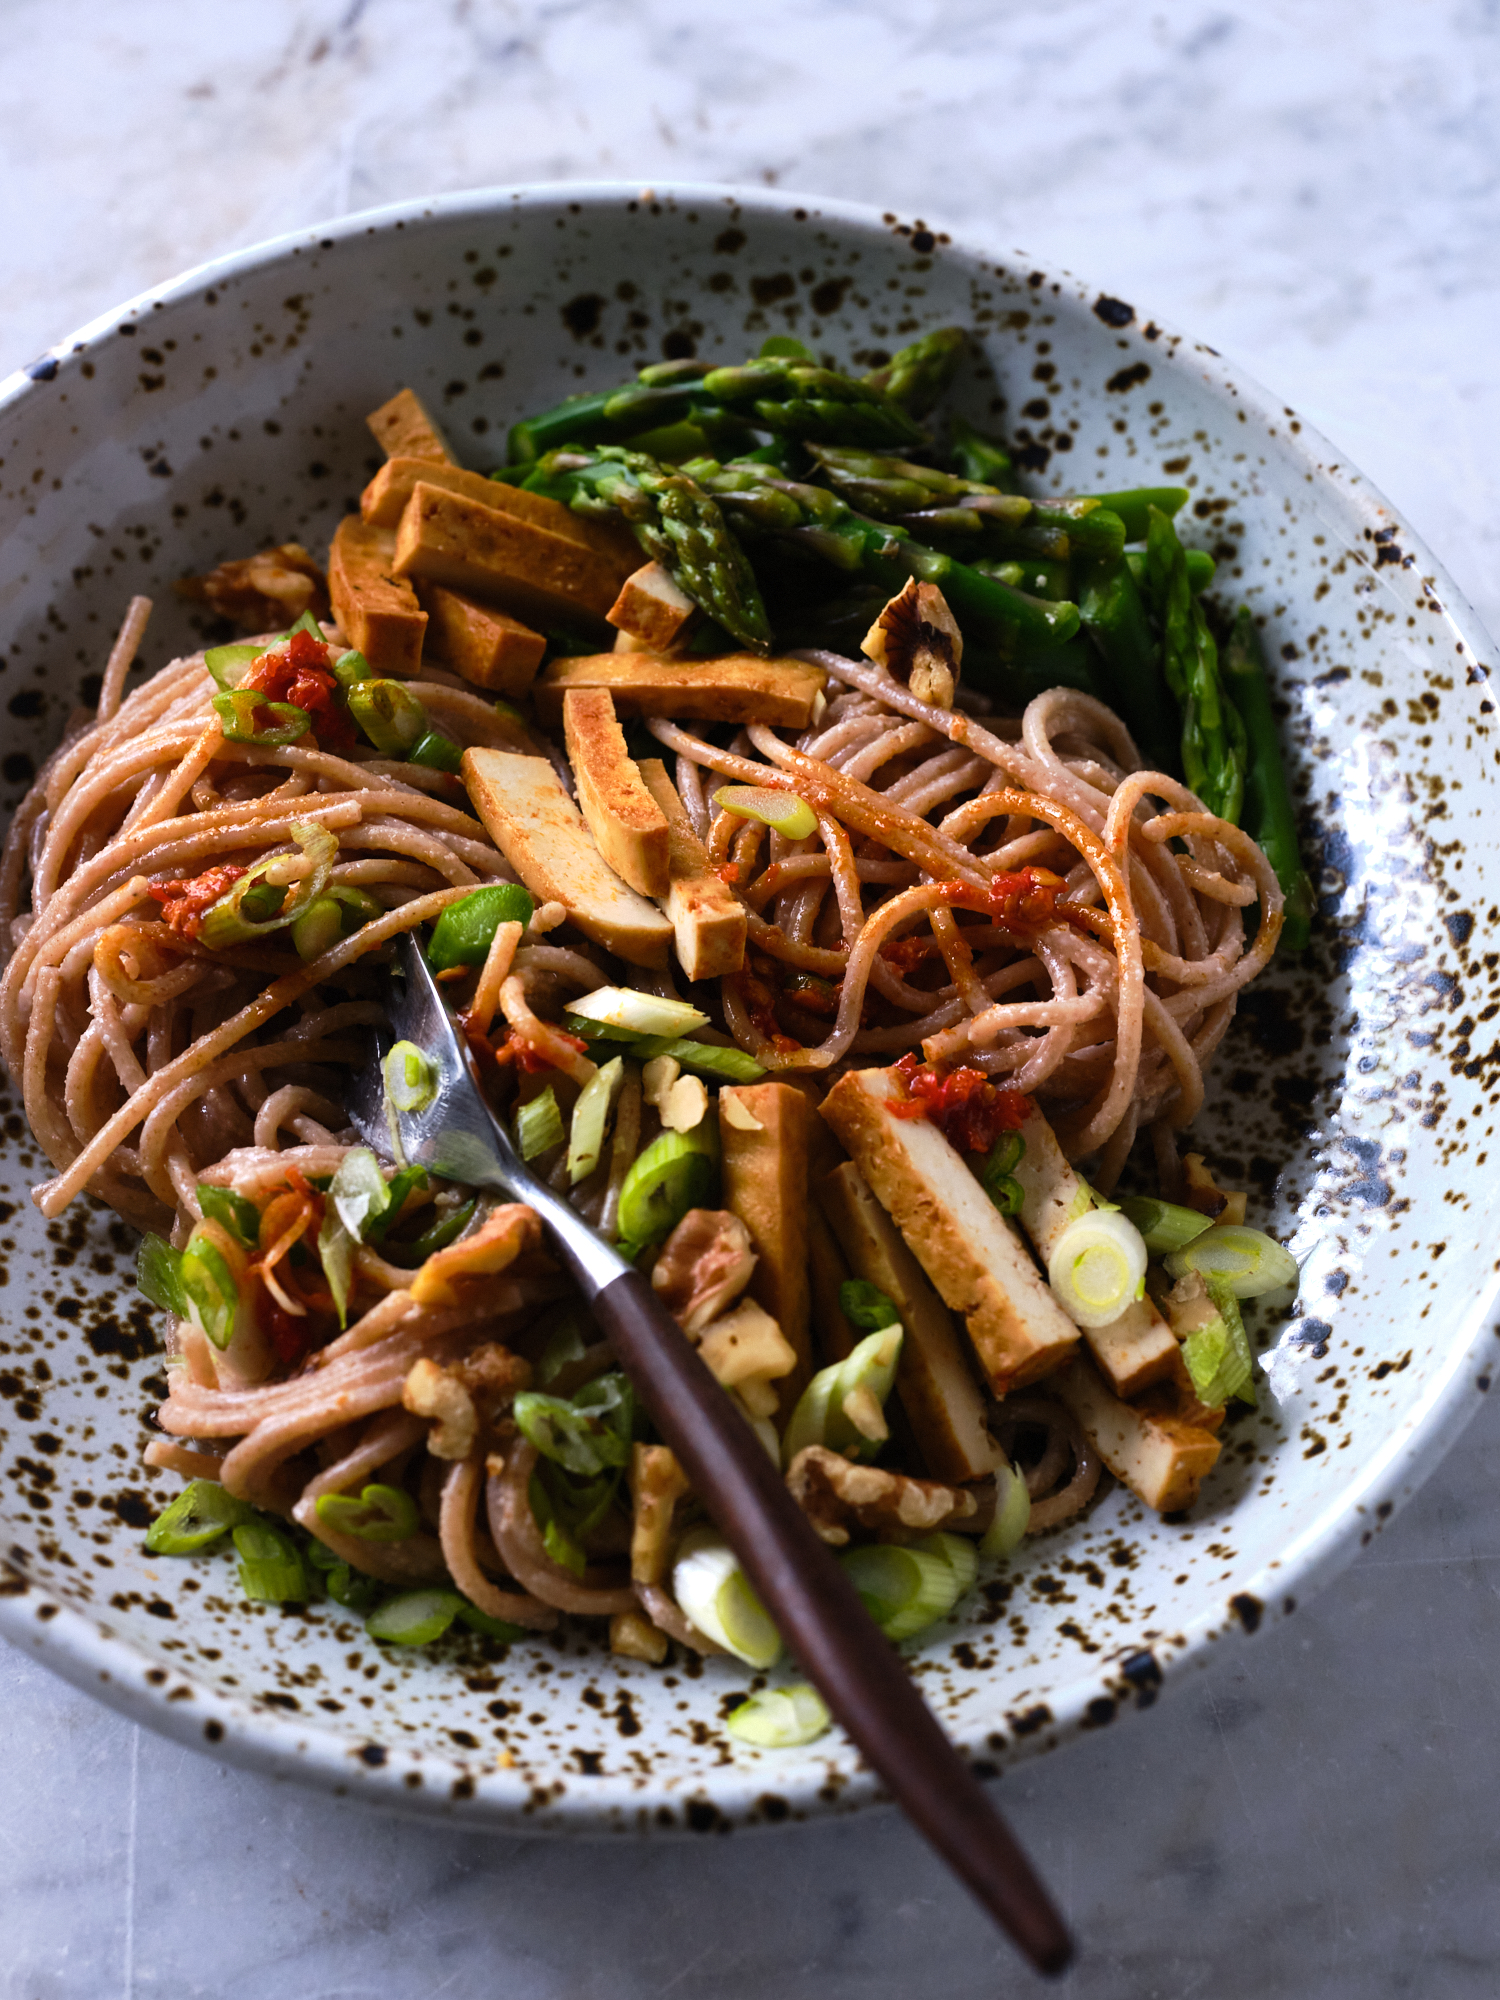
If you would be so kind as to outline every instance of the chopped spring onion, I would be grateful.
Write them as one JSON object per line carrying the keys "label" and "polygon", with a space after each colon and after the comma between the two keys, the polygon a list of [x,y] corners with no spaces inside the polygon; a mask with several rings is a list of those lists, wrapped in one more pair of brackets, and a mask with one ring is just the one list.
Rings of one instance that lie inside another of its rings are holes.
{"label": "chopped spring onion", "polygon": [[595,1171],[599,1164],[615,1099],[624,1081],[624,1060],[618,1056],[597,1070],[585,1085],[575,1104],[570,1124],[568,1166],[571,1185],[576,1185]]}
{"label": "chopped spring onion", "polygon": [[780,1749],[800,1747],[821,1737],[831,1725],[831,1715],[819,1692],[809,1684],[803,1683],[759,1691],[731,1711],[725,1725],[731,1735],[758,1748]]}
{"label": "chopped spring onion", "polygon": [[1200,1272],[1206,1279],[1223,1281],[1238,1299],[1253,1298],[1297,1283],[1299,1273],[1295,1258],[1269,1235],[1242,1224],[1215,1224],[1182,1249],[1165,1257],[1166,1269],[1177,1279],[1191,1270]]}
{"label": "chopped spring onion", "polygon": [[318,958],[340,941],[344,934],[342,908],[331,896],[322,896],[313,902],[292,925],[292,942],[300,958],[305,962]]}
{"label": "chopped spring onion", "polygon": [[254,1508],[233,1496],[218,1482],[195,1479],[151,1522],[144,1545],[149,1553],[170,1556],[186,1556],[208,1547],[231,1529],[254,1519]]}
{"label": "chopped spring onion", "polygon": [[326,895],[340,906],[343,935],[349,936],[386,913],[384,908],[372,895],[354,885],[329,883]]}
{"label": "chopped spring onion", "polygon": [[426,1645],[445,1634],[464,1605],[462,1597],[456,1592],[439,1588],[428,1588],[401,1593],[386,1600],[366,1620],[365,1630],[371,1638],[387,1643],[409,1645]]}
{"label": "chopped spring onion", "polygon": [[623,1467],[629,1462],[635,1415],[634,1393],[625,1375],[613,1370],[588,1383],[570,1400],[526,1390],[515,1398],[514,1416],[517,1426],[542,1456],[579,1478],[595,1478],[609,1469]]}
{"label": "chopped spring onion", "polygon": [[689,1133],[664,1131],[634,1160],[621,1189],[617,1222],[618,1240],[624,1253],[633,1258],[644,1248],[661,1242],[693,1207],[711,1207],[718,1180],[718,1132],[716,1120],[705,1119]]}
{"label": "chopped spring onion", "polygon": [[405,1268],[417,1268],[430,1256],[458,1238],[469,1223],[477,1209],[477,1200],[472,1198],[444,1214],[413,1240],[389,1242],[386,1251],[387,1261]]}
{"label": "chopped spring onion", "polygon": [[1211,1409],[1235,1397],[1253,1406],[1256,1400],[1253,1382],[1254,1357],[1233,1287],[1219,1278],[1208,1276],[1205,1280],[1214,1315],[1192,1331],[1183,1342],[1182,1355],[1199,1401]]}
{"label": "chopped spring onion", "polygon": [[309,1582],[299,1550],[288,1535],[262,1518],[256,1518],[233,1528],[234,1545],[241,1558],[238,1577],[245,1596],[253,1601],[273,1603],[305,1602],[310,1595]]}
{"label": "chopped spring onion", "polygon": [[973,1548],[958,1537],[934,1533],[911,1545],[868,1545],[844,1551],[837,1557],[874,1621],[890,1639],[908,1638],[947,1615],[974,1580],[976,1558]]}
{"label": "chopped spring onion", "polygon": [[464,748],[444,733],[428,729],[407,754],[407,761],[419,766],[455,774],[459,772]]}
{"label": "chopped spring onion", "polygon": [[778,789],[753,786],[726,786],[713,794],[714,803],[736,817],[754,820],[789,839],[800,840],[811,836],[817,830],[817,818],[811,807],[795,793]]}
{"label": "chopped spring onion", "polygon": [[[360,1615],[369,1613],[379,1601],[383,1586],[375,1579],[355,1570],[348,1563],[336,1562],[325,1571],[325,1581],[329,1596],[339,1605]],[[321,1544],[314,1543],[314,1549],[321,1548]]]}
{"label": "chopped spring onion", "polygon": [[228,741],[264,747],[279,747],[296,741],[311,728],[311,716],[295,704],[266,700],[257,690],[236,689],[215,694],[212,699],[212,706],[220,718],[223,737]]}
{"label": "chopped spring onion", "polygon": [[563,1369],[583,1358],[587,1345],[580,1320],[573,1312],[564,1312],[548,1333],[539,1358],[534,1369],[534,1379],[545,1385],[555,1380]]}
{"label": "chopped spring onion", "polygon": [[181,1318],[188,1318],[188,1305],[181,1281],[182,1254],[156,1234],[146,1234],[137,1253],[136,1286],[152,1304]]}
{"label": "chopped spring onion", "polygon": [[848,1280],[841,1284],[839,1290],[839,1306],[846,1320],[862,1330],[872,1332],[900,1324],[900,1315],[893,1302],[879,1287],[866,1280]]}
{"label": "chopped spring onion", "polygon": [[413,1113],[425,1109],[435,1098],[437,1086],[435,1067],[424,1052],[412,1042],[404,1040],[394,1044],[384,1059],[383,1072],[386,1087],[391,1103],[398,1112]]}
{"label": "chopped spring onion", "polygon": [[356,649],[348,649],[333,662],[332,670],[339,685],[347,690],[374,677],[373,671],[363,653]]}
{"label": "chopped spring onion", "polygon": [[236,688],[255,661],[269,649],[259,644],[241,642],[208,649],[204,655],[204,664],[221,689],[228,690]]}
{"label": "chopped spring onion", "polygon": [[[388,1184],[373,1151],[367,1147],[353,1147],[345,1154],[328,1187],[328,1207],[335,1211],[346,1229],[357,1240],[364,1241],[370,1222],[383,1215],[392,1200],[393,1184]],[[422,1173],[421,1168],[407,1173]]]}
{"label": "chopped spring onion", "polygon": [[237,1276],[222,1248],[199,1228],[193,1231],[183,1252],[179,1270],[181,1286],[189,1317],[218,1350],[227,1349],[233,1336],[239,1300]]}
{"label": "chopped spring onion", "polygon": [[709,1527],[696,1527],[683,1537],[672,1573],[672,1593],[685,1615],[700,1631],[755,1668],[763,1670],[773,1666],[782,1652],[781,1638],[752,1589],[731,1547]]}
{"label": "chopped spring onion", "polygon": [[1023,1186],[1015,1177],[1015,1171],[1025,1156],[1026,1141],[1019,1132],[1002,1133],[978,1170],[978,1176],[994,1206],[1003,1214],[1012,1217],[1020,1213],[1025,1197]]}
{"label": "chopped spring onion", "polygon": [[1010,1555],[1024,1538],[1030,1521],[1031,1501],[1024,1476],[1015,1466],[1005,1465],[998,1470],[995,1514],[980,1543],[980,1552],[987,1557],[1001,1557]]}
{"label": "chopped spring onion", "polygon": [[618,987],[602,987],[570,1003],[569,1013],[583,1020],[626,1032],[631,1036],[684,1036],[707,1023],[708,1017],[703,1011],[687,1003]]}
{"label": "chopped spring onion", "polygon": [[457,1614],[458,1621],[482,1636],[506,1642],[513,1642],[529,1637],[526,1629],[511,1622],[494,1617],[484,1612],[471,1603],[465,1601],[460,1604]]}
{"label": "chopped spring onion", "polygon": [[553,1086],[549,1083],[538,1095],[517,1107],[515,1115],[515,1133],[517,1145],[523,1159],[529,1162],[564,1142],[566,1134]]}
{"label": "chopped spring onion", "polygon": [[684,1069],[698,1072],[714,1080],[734,1084],[758,1082],[766,1073],[762,1065],[737,1047],[722,1047],[696,1040],[662,1035],[642,1038],[631,1045],[627,1051],[633,1058],[642,1062],[666,1057],[676,1062]]}
{"label": "chopped spring onion", "polygon": [[204,913],[198,939],[208,948],[215,950],[254,941],[297,920],[323,893],[338,852],[337,836],[316,823],[292,821],[288,831],[299,852],[280,851],[258,860]]}
{"label": "chopped spring onion", "polygon": [[386,1185],[387,1191],[385,1205],[367,1215],[362,1226],[363,1240],[369,1243],[380,1243],[390,1229],[401,1217],[410,1195],[417,1190],[425,1190],[429,1184],[428,1172],[421,1166],[408,1165],[395,1171]]}
{"label": "chopped spring onion", "polygon": [[1183,1249],[1210,1228],[1210,1218],[1197,1210],[1150,1197],[1132,1196],[1122,1201],[1121,1210],[1139,1230],[1150,1255],[1161,1256]]}
{"label": "chopped spring onion", "polygon": [[855,1460],[872,1460],[889,1434],[882,1411],[895,1380],[903,1339],[901,1324],[888,1322],[858,1343],[845,1359],[817,1372],[798,1400],[781,1443],[782,1463],[789,1467],[799,1452],[813,1445],[823,1445]]}
{"label": "chopped spring onion", "polygon": [[1051,1288],[1070,1317],[1081,1327],[1096,1328],[1112,1324],[1143,1292],[1147,1253],[1139,1232],[1120,1212],[1090,1211],[1070,1223],[1063,1231],[1049,1259],[1048,1275]]}
{"label": "chopped spring onion", "polygon": [[200,1182],[195,1189],[203,1216],[219,1223],[247,1250],[257,1246],[261,1214],[254,1203],[225,1187]]}
{"label": "chopped spring onion", "polygon": [[375,748],[387,756],[403,758],[430,732],[426,708],[401,682],[386,678],[371,678],[350,686],[347,697],[350,715]]}
{"label": "chopped spring onion", "polygon": [[458,966],[482,966],[501,922],[529,924],[535,907],[531,895],[519,885],[503,883],[487,885],[445,907],[435,923],[426,956],[434,970],[443,971]]}
{"label": "chopped spring onion", "polygon": [[408,1539],[418,1528],[418,1513],[415,1503],[403,1489],[377,1483],[366,1485],[357,1499],[352,1495],[330,1493],[320,1496],[316,1503],[318,1520],[331,1530],[358,1539],[381,1543],[391,1543]]}

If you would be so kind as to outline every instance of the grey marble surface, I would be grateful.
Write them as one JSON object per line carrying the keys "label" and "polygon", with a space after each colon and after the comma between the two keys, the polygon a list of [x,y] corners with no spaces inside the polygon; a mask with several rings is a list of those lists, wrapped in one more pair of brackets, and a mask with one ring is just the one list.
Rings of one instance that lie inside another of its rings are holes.
{"label": "grey marble surface", "polygon": [[[833,0],[500,3],[496,0],[115,0],[4,0],[0,24],[0,370],[18,363],[139,287],[210,255],[322,216],[431,191],[547,177],[762,181],[873,202],[1024,245],[1208,339],[1274,387],[1387,489],[1496,629],[1500,627],[1500,394],[1491,360],[1500,268],[1499,13],[1492,0],[1130,7],[1108,0]],[[777,1995],[789,2000],[1042,1991],[894,1817],[687,1845],[570,1847],[466,1836],[370,1815],[211,1764],[124,1724],[17,1655],[0,1651],[0,1996],[7,2000],[503,1994],[516,2000]],[[1000,1800],[1074,1920],[1084,1949],[1062,1990],[1086,2000],[1384,2000],[1493,1994],[1500,1983],[1500,1733],[1494,1726],[1500,1653],[1500,1412],[1487,1408],[1410,1509],[1345,1577],[1296,1615],[1136,1718],[1003,1781]]]}

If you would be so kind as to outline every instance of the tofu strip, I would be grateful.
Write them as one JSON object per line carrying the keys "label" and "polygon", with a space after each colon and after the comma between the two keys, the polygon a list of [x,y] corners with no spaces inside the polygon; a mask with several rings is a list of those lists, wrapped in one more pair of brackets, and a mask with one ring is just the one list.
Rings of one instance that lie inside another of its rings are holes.
{"label": "tofu strip", "polygon": [[[796,1354],[796,1367],[777,1383],[780,1414],[785,1421],[811,1375],[810,1306],[808,1271],[808,1131],[811,1113],[808,1099],[796,1086],[768,1081],[721,1090],[719,1109],[725,1206],[745,1224],[758,1260],[749,1286],[750,1295],[775,1320]],[[730,1105],[747,1110],[753,1123],[736,1123]]]}
{"label": "tofu strip", "polygon": [[677,955],[690,982],[736,973],[742,970],[747,938],[747,909],[717,874],[661,759],[642,759],[637,766],[642,782],[663,813],[669,832],[669,883],[661,905],[673,926]]}
{"label": "tofu strip", "polygon": [[1050,1386],[1071,1411],[1110,1471],[1148,1506],[1160,1512],[1175,1512],[1193,1503],[1202,1480],[1217,1461],[1221,1442],[1211,1431],[1185,1421],[1170,1410],[1171,1392],[1161,1389],[1150,1390],[1144,1403],[1133,1405],[1116,1398],[1089,1359],[1080,1355],[1054,1377]]}
{"label": "tofu strip", "polygon": [[[1089,1206],[1084,1185],[1066,1159],[1049,1124],[1040,1111],[1034,1109],[1021,1129],[1026,1151],[1013,1173],[1024,1194],[1019,1220],[1045,1266],[1066,1227]],[[1117,1320],[1102,1328],[1084,1329],[1084,1338],[1116,1394],[1127,1398],[1174,1373],[1178,1354],[1176,1338],[1149,1297],[1131,1303]]]}
{"label": "tofu strip", "polygon": [[1050,1372],[1075,1351],[1080,1334],[1053,1297],[1014,1226],[999,1214],[961,1156],[926,1117],[898,1117],[893,1107],[903,1101],[900,1082],[890,1070],[849,1072],[829,1093],[820,1109],[947,1305],[962,1318],[991,1390],[999,1397]]}
{"label": "tofu strip", "polygon": [[926,1466],[936,1479],[961,1483],[987,1477],[1005,1463],[1004,1454],[986,1430],[982,1397],[950,1315],[897,1230],[854,1165],[847,1162],[818,1184],[818,1201],[855,1275],[877,1286],[891,1299],[902,1319],[904,1338],[895,1386]]}

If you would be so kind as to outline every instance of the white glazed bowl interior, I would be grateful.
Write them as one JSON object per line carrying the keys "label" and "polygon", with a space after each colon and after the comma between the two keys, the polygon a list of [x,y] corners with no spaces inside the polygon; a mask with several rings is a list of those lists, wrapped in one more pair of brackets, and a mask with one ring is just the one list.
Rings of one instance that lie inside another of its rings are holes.
{"label": "white glazed bowl interior", "polygon": [[[843,363],[945,322],[971,327],[981,350],[956,399],[1021,445],[1037,492],[1174,481],[1192,489],[1187,527],[1220,558],[1218,589],[1263,615],[1324,914],[1315,949],[1252,989],[1215,1067],[1200,1142],[1303,1264],[1297,1305],[1261,1315],[1271,1378],[1187,1520],[1159,1521],[1117,1489],[1081,1525],[1034,1540],[911,1654],[922,1688],[949,1730],[986,1769],[1153,1703],[1167,1675],[1283,1615],[1385,1520],[1455,1436],[1490,1380],[1496,1202],[1485,1193],[1497,1065],[1494,926],[1500,874],[1485,822],[1495,811],[1495,722],[1478,623],[1404,525],[1354,471],[1214,354],[1085,285],[868,211],[759,193],[571,187],[480,194],[353,219],[217,263],[98,322],[0,387],[0,693],[7,811],[79,702],[94,700],[107,644],[132,591],[157,599],[144,659],[152,667],[200,643],[172,579],[292,537],[320,550],[379,460],[363,416],[407,383],[428,399],[473,467],[501,464],[507,423],[570,392],[607,385],[667,353],[742,359],[768,333],[792,331]],[[176,1563],[146,1556],[140,1529],[178,1484],[146,1475],[139,1455],[164,1384],[149,1311],[133,1295],[131,1233],[85,1202],[48,1226],[26,1197],[45,1170],[9,1092],[0,1217],[0,1629],[79,1684],[187,1743],[340,1790],[519,1830],[699,1829],[851,1809],[874,1797],[873,1779],[837,1734],[802,1752],[751,1753],[723,1733],[724,1710],[749,1677],[730,1662],[654,1669],[616,1658],[579,1632],[502,1649],[474,1638],[416,1652],[376,1647],[336,1606],[288,1611],[242,1604],[226,1557]]]}

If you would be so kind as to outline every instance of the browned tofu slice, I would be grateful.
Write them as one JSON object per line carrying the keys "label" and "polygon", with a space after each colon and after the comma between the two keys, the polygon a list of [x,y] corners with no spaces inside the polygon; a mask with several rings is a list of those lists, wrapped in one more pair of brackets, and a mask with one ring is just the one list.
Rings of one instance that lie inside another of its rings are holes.
{"label": "browned tofu slice", "polygon": [[[720,1092],[719,1115],[725,1205],[747,1226],[758,1261],[749,1286],[750,1295],[775,1319],[797,1355],[797,1367],[777,1384],[781,1416],[789,1414],[811,1374],[810,1309],[808,1278],[808,1132],[811,1111],[807,1097],[794,1086],[767,1081],[725,1088]],[[732,1104],[749,1113],[753,1126],[735,1120]]]}
{"label": "browned tofu slice", "polygon": [[607,615],[610,623],[645,647],[667,652],[683,637],[699,612],[696,603],[681,589],[661,563],[651,562],[634,571],[625,581],[615,604]]}
{"label": "browned tofu slice", "polygon": [[898,1231],[852,1162],[847,1162],[818,1185],[818,1200],[856,1276],[876,1285],[895,1304],[905,1331],[897,1378],[897,1392],[928,1471],[941,1481],[966,1482],[992,1475],[1005,1463],[1004,1454],[986,1429],[983,1399],[950,1316]]}
{"label": "browned tofu slice", "polygon": [[570,687],[607,687],[621,716],[665,716],[675,720],[760,721],[776,726],[803,729],[810,724],[826,678],[822,670],[788,658],[762,659],[748,652],[709,658],[676,659],[636,651],[558,658],[547,665],[534,690],[538,716],[544,726],[554,726],[560,717],[563,693]]}
{"label": "browned tofu slice", "polygon": [[924,1117],[900,1117],[893,1109],[903,1098],[900,1082],[890,1069],[849,1072],[828,1093],[821,1110],[946,1304],[961,1316],[990,1387],[999,1397],[1053,1370],[1076,1349],[1079,1336],[1039,1273],[1017,1231],[995,1208],[966,1164],[935,1125]]}
{"label": "browned tofu slice", "polygon": [[602,858],[579,812],[548,759],[483,748],[470,748],[463,754],[462,773],[469,795],[487,830],[538,902],[557,901],[585,934],[634,965],[653,970],[666,969],[672,928],[659,910],[618,878]]}
{"label": "browned tofu slice", "polygon": [[361,497],[361,516],[375,525],[396,529],[418,483],[430,484],[589,548],[610,564],[611,573],[625,580],[639,561],[640,552],[631,533],[611,522],[589,520],[549,497],[454,466],[441,465],[418,457],[393,457],[370,482]]}
{"label": "browned tofu slice", "polygon": [[412,676],[419,670],[427,619],[409,582],[393,573],[393,538],[388,531],[370,527],[357,516],[345,517],[334,534],[327,576],[332,607],[350,645],[363,653],[376,674]]}
{"label": "browned tofu slice", "polygon": [[1217,1461],[1221,1442],[1211,1431],[1187,1421],[1175,1413],[1171,1388],[1152,1388],[1138,1403],[1128,1403],[1115,1396],[1090,1360],[1080,1355],[1054,1377],[1051,1386],[1068,1406],[1109,1470],[1147,1505],[1164,1513],[1187,1507],[1197,1496],[1200,1483]]}
{"label": "browned tofu slice", "polygon": [[661,759],[642,759],[638,766],[642,781],[664,815],[670,834],[669,885],[662,905],[673,926],[677,955],[687,979],[694,981],[737,973],[743,966],[747,935],[746,908],[716,873]]}
{"label": "browned tofu slice", "polygon": [[455,464],[456,460],[441,430],[429,415],[414,391],[404,388],[367,418],[368,426],[390,459],[406,458],[441,464]]}
{"label": "browned tofu slice", "polygon": [[[1065,1157],[1045,1116],[1034,1108],[1020,1130],[1026,1149],[1014,1173],[1024,1195],[1019,1220],[1045,1266],[1065,1228],[1090,1205],[1086,1189]],[[1178,1352],[1177,1340],[1150,1297],[1131,1302],[1117,1320],[1102,1328],[1085,1329],[1084,1338],[1117,1395],[1127,1398],[1174,1373]]]}
{"label": "browned tofu slice", "polygon": [[396,531],[395,569],[399,575],[456,589],[499,605],[526,619],[577,623],[603,620],[618,590],[614,568],[584,545],[435,485],[418,481]]}
{"label": "browned tofu slice", "polygon": [[631,759],[607,690],[571,690],[564,699],[564,735],[583,816],[605,861],[632,888],[659,901],[664,900],[670,887],[670,839],[668,822]]}
{"label": "browned tofu slice", "polygon": [[440,585],[425,585],[418,596],[428,615],[427,649],[473,685],[513,700],[528,693],[548,644],[544,636],[502,610]]}

